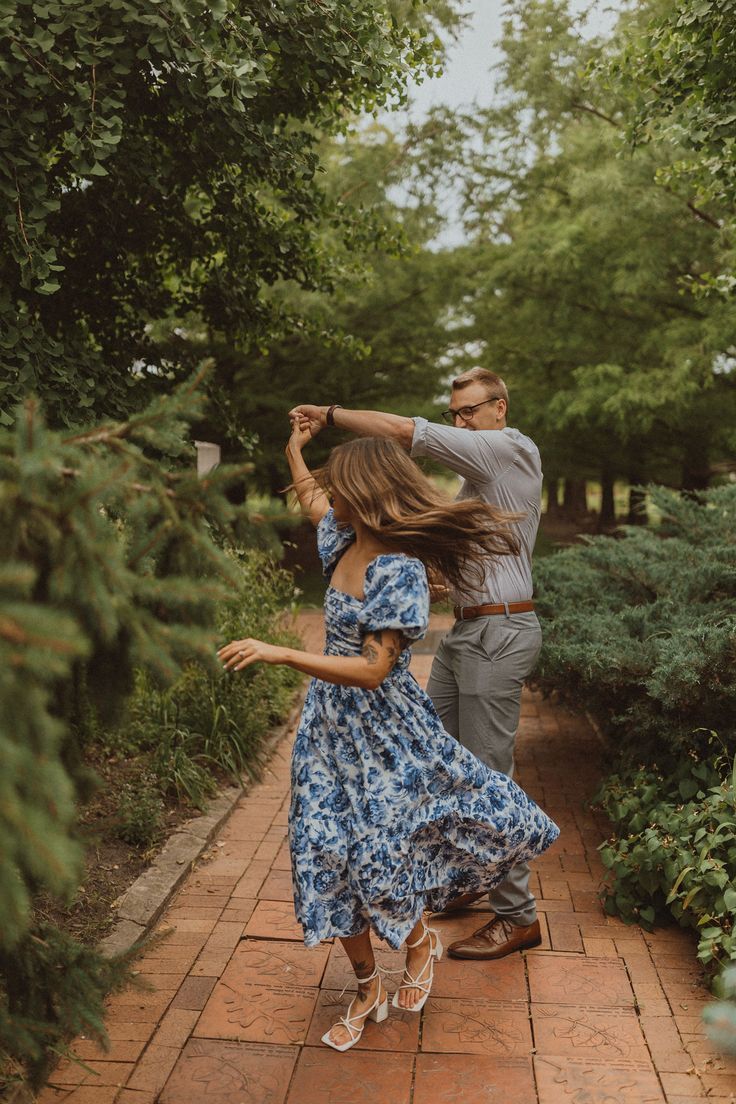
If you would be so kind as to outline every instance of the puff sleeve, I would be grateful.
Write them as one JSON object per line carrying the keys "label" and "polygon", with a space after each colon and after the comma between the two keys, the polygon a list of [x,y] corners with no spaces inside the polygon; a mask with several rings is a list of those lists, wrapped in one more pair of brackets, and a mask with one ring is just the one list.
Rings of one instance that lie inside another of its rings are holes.
{"label": "puff sleeve", "polygon": [[320,521],[317,527],[317,547],[322,565],[323,573],[329,580],[341,555],[355,539],[355,531],[350,525],[338,525],[334,515],[334,511],[331,507]]}
{"label": "puff sleeve", "polygon": [[429,590],[425,568],[419,559],[401,554],[379,555],[367,568],[365,578],[365,600],[358,617],[358,623],[364,633],[385,629],[396,629],[408,640],[418,640],[424,636],[428,627],[430,603]]}

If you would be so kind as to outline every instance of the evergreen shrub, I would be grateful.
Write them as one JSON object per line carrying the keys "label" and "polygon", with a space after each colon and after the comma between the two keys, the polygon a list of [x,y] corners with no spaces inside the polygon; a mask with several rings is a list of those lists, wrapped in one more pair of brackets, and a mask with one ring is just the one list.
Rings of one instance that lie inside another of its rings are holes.
{"label": "evergreen shrub", "polygon": [[[116,750],[146,754],[161,790],[202,809],[214,791],[218,773],[223,772],[235,779],[243,776],[256,777],[260,769],[262,740],[273,724],[285,714],[301,676],[290,668],[261,665],[238,672],[213,671],[210,665],[194,662],[187,664],[180,678],[169,687],[158,687],[147,672],[139,670],[127,718],[113,738]],[[267,553],[257,549],[241,549],[230,554],[237,572],[227,598],[218,603],[215,617],[218,643],[248,636],[266,638],[272,643],[298,644],[298,639],[282,625],[284,610],[293,602],[295,593],[292,575],[275,565]]]}
{"label": "evergreen shrub", "polygon": [[50,1060],[63,1051],[65,1038],[80,1034],[105,1040],[103,998],[108,992],[122,987],[128,980],[125,959],[107,960],[52,924],[42,923],[27,932],[10,950],[4,942],[0,946],[0,1087],[24,1080],[30,1069],[32,1082],[40,1082]]}
{"label": "evergreen shrub", "polygon": [[594,537],[543,560],[536,570],[538,604],[545,638],[537,678],[543,690],[557,690],[568,702],[591,712],[616,749],[613,771],[597,796],[617,832],[601,849],[610,876],[605,892],[606,909],[650,927],[667,909],[681,925],[698,929],[700,960],[714,968],[736,959],[733,919],[736,908],[736,813],[732,767],[736,745],[736,485],[724,485],[694,496],[659,487],[649,488],[651,500],[662,521],[654,528],[626,527],[615,537]]}
{"label": "evergreen shrub", "polygon": [[[33,906],[40,893],[67,903],[73,899],[83,870],[83,849],[77,825],[77,807],[91,786],[84,745],[121,716],[138,670],[159,688],[178,682],[195,662],[220,677],[215,655],[217,604],[238,593],[243,573],[236,559],[222,550],[237,524],[248,524],[226,493],[233,482],[241,483],[248,469],[221,467],[198,480],[189,425],[203,416],[195,381],[158,400],[132,419],[67,433],[48,430],[37,401],[29,400],[16,410],[14,430],[0,428],[0,988],[0,1084],[24,1069],[37,1084],[70,1034],[100,1035],[104,997],[117,972],[95,953],[49,925],[42,926]],[[204,734],[215,745],[211,729]]]}
{"label": "evergreen shrub", "polygon": [[556,689],[575,705],[589,710],[622,751],[631,750],[639,758],[698,745],[697,729],[716,730],[730,752],[736,750],[736,485],[725,485],[693,497],[661,487],[649,488],[651,502],[662,517],[658,527],[624,527],[619,537],[591,537],[540,562],[535,571],[538,604],[544,631],[544,644],[536,678],[544,689]]}

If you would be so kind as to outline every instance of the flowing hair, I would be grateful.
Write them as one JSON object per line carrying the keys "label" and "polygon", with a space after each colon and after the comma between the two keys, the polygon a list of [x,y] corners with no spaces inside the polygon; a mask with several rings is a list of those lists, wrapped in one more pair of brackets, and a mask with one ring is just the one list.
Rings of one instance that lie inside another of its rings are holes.
{"label": "flowing hair", "polygon": [[471,591],[483,585],[489,558],[520,553],[519,539],[510,526],[524,514],[505,512],[478,499],[452,501],[435,487],[400,445],[390,439],[368,437],[355,439],[334,448],[323,468],[314,472],[315,481],[328,493],[335,490],[345,499],[354,515],[388,547],[420,559],[424,563],[431,584],[446,583],[456,591]]}

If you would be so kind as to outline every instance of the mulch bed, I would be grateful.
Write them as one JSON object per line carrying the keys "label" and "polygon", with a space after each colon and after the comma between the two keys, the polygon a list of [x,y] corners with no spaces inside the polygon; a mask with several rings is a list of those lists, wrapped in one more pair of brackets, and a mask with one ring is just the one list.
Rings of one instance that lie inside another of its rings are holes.
{"label": "mulch bed", "polygon": [[136,847],[120,839],[117,834],[117,811],[121,785],[139,774],[138,761],[105,756],[95,748],[87,763],[98,776],[100,785],[93,797],[81,810],[79,828],[86,847],[85,875],[72,903],[66,906],[49,897],[41,897],[37,902],[36,912],[39,919],[53,923],[86,945],[95,946],[106,936],[115,924],[117,902],[163,847],[167,839],[180,825],[198,815],[200,811],[190,805],[178,803],[175,798],[167,799],[164,820],[157,840],[148,848]]}

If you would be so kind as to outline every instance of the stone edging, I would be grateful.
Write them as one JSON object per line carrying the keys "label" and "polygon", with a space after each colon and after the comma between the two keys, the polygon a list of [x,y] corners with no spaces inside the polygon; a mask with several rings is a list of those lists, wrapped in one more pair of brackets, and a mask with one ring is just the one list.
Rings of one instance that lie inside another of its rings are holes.
{"label": "stone edging", "polygon": [[[234,785],[224,788],[210,804],[207,814],[194,818],[170,837],[151,865],[131,885],[120,900],[117,909],[117,921],[112,931],[99,945],[98,950],[106,957],[110,958],[128,951],[133,944],[149,934],[183,881],[233,810],[238,801],[246,791],[246,787]],[[268,734],[262,748],[267,761],[297,719],[302,708],[306,687],[302,687],[297,693],[287,719]]]}

